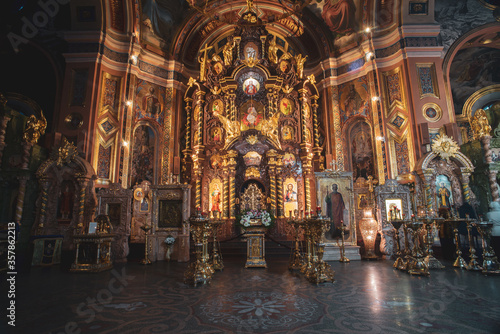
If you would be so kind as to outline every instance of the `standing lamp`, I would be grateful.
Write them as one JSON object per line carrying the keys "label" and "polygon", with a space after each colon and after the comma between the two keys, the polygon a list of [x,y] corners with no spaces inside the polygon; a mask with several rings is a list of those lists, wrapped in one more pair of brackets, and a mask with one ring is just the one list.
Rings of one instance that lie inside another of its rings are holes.
{"label": "standing lamp", "polygon": [[365,254],[361,257],[364,259],[378,259],[378,257],[375,253],[375,246],[378,227],[377,221],[373,217],[372,210],[367,208],[364,212],[364,217],[360,220],[359,225],[360,230],[365,248]]}

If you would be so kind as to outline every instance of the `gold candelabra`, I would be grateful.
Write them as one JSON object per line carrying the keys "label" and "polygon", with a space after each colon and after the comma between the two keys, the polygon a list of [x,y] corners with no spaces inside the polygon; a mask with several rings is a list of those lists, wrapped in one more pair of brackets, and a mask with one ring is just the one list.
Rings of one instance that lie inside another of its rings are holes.
{"label": "gold candelabra", "polygon": [[300,246],[300,235],[299,230],[301,225],[300,221],[296,219],[296,217],[291,218],[287,221],[293,226],[294,230],[294,249],[292,250],[288,268],[290,269],[288,270],[300,270],[302,266],[303,261],[303,257],[301,253]]}
{"label": "gold candelabra", "polygon": [[406,270],[407,265],[403,259],[400,245],[400,241],[399,230],[404,223],[404,220],[400,219],[393,219],[389,221],[392,224],[395,231],[396,254],[396,259],[393,265],[394,268],[402,270]]}
{"label": "gold candelabra", "polygon": [[413,219],[405,224],[411,229],[413,240],[413,248],[411,252],[410,260],[407,266],[408,273],[412,275],[420,275],[429,276],[430,274],[428,266],[425,261],[423,253],[420,244],[419,230],[422,228],[423,223],[414,219]]}
{"label": "gold candelabra", "polygon": [[205,284],[210,282],[215,271],[209,260],[208,247],[208,239],[211,234],[212,226],[209,219],[200,214],[202,213],[198,209],[198,214],[189,220],[191,233],[195,246],[195,251],[196,257],[195,261],[190,264],[184,275],[184,279],[186,283],[196,286],[199,282]]}
{"label": "gold candelabra", "polygon": [[143,260],[141,260],[141,264],[147,265],[153,263],[149,260],[148,243],[148,239],[149,231],[151,230],[151,226],[149,225],[144,225],[140,227],[145,233],[145,256]]}
{"label": "gold candelabra", "polygon": [[482,238],[483,258],[482,273],[486,275],[500,275],[500,265],[497,259],[497,257],[493,249],[490,244],[491,232],[493,227],[493,223],[489,222],[482,221],[473,223],[475,227],[476,227]]}
{"label": "gold candelabra", "polygon": [[443,222],[450,224],[453,229],[454,236],[456,248],[456,258],[453,265],[455,267],[463,269],[469,269],[469,267],[467,263],[462,256],[462,253],[460,247],[460,239],[458,229],[459,225],[463,222],[467,222],[469,219],[460,218],[454,217],[452,217],[447,219]]}
{"label": "gold candelabra", "polygon": [[325,245],[323,242],[325,233],[328,230],[330,223],[329,219],[322,217],[318,212],[318,215],[308,218],[304,223],[305,229],[309,230],[310,246],[311,253],[309,257],[311,261],[309,268],[305,273],[306,278],[311,282],[317,284],[325,282],[334,282],[334,272],[330,265],[323,260],[324,249]]}
{"label": "gold candelabra", "polygon": [[225,267],[224,266],[222,258],[222,254],[220,252],[220,245],[218,240],[217,237],[220,226],[222,226],[223,222],[224,221],[219,220],[220,217],[214,217],[214,220],[210,221],[213,227],[213,245],[211,259],[212,266],[214,270],[221,270]]}
{"label": "gold candelabra", "polygon": [[468,234],[469,244],[469,248],[470,260],[468,265],[468,269],[471,270],[478,271],[483,270],[477,259],[479,257],[475,254],[476,252],[474,245],[474,239],[472,234],[472,230],[474,227],[473,222],[474,224],[474,220],[470,219],[469,220],[467,215],[467,222],[466,220]]}
{"label": "gold candelabra", "polygon": [[346,226],[342,222],[341,227],[341,242],[340,253],[340,257],[339,262],[345,263],[349,263],[351,261],[345,255],[345,232]]}
{"label": "gold candelabra", "polygon": [[435,258],[432,247],[434,239],[432,233],[432,227],[434,222],[444,220],[443,218],[436,218],[425,216],[423,217],[417,218],[424,224],[426,232],[425,240],[426,250],[425,262],[429,269],[443,269],[445,266],[441,264],[441,262]]}

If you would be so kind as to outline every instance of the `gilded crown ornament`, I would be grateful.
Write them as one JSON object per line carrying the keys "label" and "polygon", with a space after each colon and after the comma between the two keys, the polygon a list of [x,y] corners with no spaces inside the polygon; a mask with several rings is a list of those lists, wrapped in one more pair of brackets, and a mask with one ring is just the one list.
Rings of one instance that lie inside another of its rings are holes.
{"label": "gilded crown ornament", "polygon": [[254,135],[251,135],[247,137],[246,140],[250,145],[255,145],[258,141],[258,136]]}
{"label": "gilded crown ornament", "polygon": [[474,114],[474,115],[470,120],[471,127],[473,132],[474,138],[476,140],[486,136],[490,136],[491,129],[485,110],[481,109],[478,109]]}
{"label": "gilded crown ornament", "polygon": [[65,138],[63,138],[63,144],[56,152],[55,150],[57,156],[56,158],[58,167],[59,166],[60,166],[66,163],[66,164],[70,162],[75,159],[75,158],[78,154],[77,149],[74,145]]}
{"label": "gilded crown ornament", "polygon": [[439,155],[443,159],[449,161],[449,159],[455,157],[459,151],[459,147],[457,143],[451,138],[444,134],[442,135],[438,135],[434,141],[432,145],[432,151]]}

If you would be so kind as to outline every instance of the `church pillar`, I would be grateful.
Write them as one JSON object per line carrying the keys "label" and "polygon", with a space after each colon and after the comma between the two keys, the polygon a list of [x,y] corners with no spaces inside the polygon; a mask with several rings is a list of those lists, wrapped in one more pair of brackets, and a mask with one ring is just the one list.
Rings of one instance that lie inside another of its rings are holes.
{"label": "church pillar", "polygon": [[185,111],[186,109],[186,130],[185,137],[186,147],[183,151],[183,166],[182,172],[185,179],[184,182],[189,182],[189,176],[191,172],[191,166],[192,160],[191,153],[192,155],[191,144],[191,116],[192,103],[193,99],[188,97],[183,100],[186,102]]}
{"label": "church pillar", "polygon": [[84,213],[85,203],[86,191],[87,185],[89,180],[86,178],[78,178],[78,182],[80,187],[79,204],[78,221],[78,222],[77,226],[75,230],[75,235],[84,233]]}
{"label": "church pillar", "polygon": [[235,203],[236,197],[235,177],[237,164],[236,159],[238,155],[237,151],[232,150],[228,152],[229,162],[228,160],[229,172],[229,219],[235,219],[236,217]]}
{"label": "church pillar", "polygon": [[[426,201],[427,211],[430,212],[433,208],[431,188],[431,183],[430,185],[432,175],[433,173],[433,169],[426,169],[428,170],[424,170],[424,180],[423,178],[424,184],[424,188]],[[417,209],[416,207],[415,210]]]}
{"label": "church pillar", "polygon": [[195,178],[195,208],[201,208],[201,201],[202,189],[201,185],[202,181],[202,164],[204,160],[203,131],[204,111],[204,100],[203,98],[206,93],[200,90],[195,92],[196,96],[196,108],[194,117],[197,119],[197,126],[196,130],[195,142],[193,142],[193,166]]}
{"label": "church pillar", "polygon": [[50,184],[50,180],[42,176],[39,180],[40,187],[42,192],[41,197],[40,209],[39,220],[36,232],[35,231],[36,235],[40,235],[43,233],[44,225],[46,219],[46,215],[48,196],[48,192]]}
{"label": "church pillar", "polygon": [[281,175],[282,167],[282,160],[283,156],[278,154],[277,158],[276,173],[277,198],[277,206],[278,208],[277,213],[277,217],[280,218],[284,218],[284,204],[283,183],[283,179]]}
{"label": "church pillar", "polygon": [[271,211],[272,213],[276,218],[277,214],[276,189],[276,155],[277,155],[275,150],[269,150],[267,154],[268,158],[269,173],[270,183],[270,189],[271,207]]}
{"label": "church pillar", "polygon": [[[18,177],[19,183],[19,187],[16,205],[15,221],[21,226],[21,220],[22,216],[26,190],[26,185],[30,175],[22,175]],[[31,155],[31,150],[34,145],[34,143],[27,141],[23,141],[23,150],[21,170],[24,171],[28,171],[30,155]]]}
{"label": "church pillar", "polygon": [[6,145],[5,140],[6,128],[8,123],[11,119],[11,117],[5,114],[4,114],[0,122],[0,162],[2,161],[1,158],[2,160],[3,151]]}
{"label": "church pillar", "polygon": [[223,209],[222,218],[224,219],[228,219],[229,217],[230,190],[229,185],[229,169],[227,165],[228,159],[228,155],[227,155],[223,157]]}
{"label": "church pillar", "polygon": [[315,166],[315,170],[324,170],[324,157],[321,156],[322,150],[320,146],[319,140],[320,138],[319,133],[318,110],[318,105],[317,101],[319,96],[312,96],[312,108],[313,120],[314,142],[314,147],[313,147]]}
{"label": "church pillar", "polygon": [[472,172],[469,168],[461,168],[462,176],[462,185],[464,201],[470,203],[470,194],[469,179]]}
{"label": "church pillar", "polygon": [[[231,93],[227,94],[229,103],[226,103],[226,114],[230,116],[230,120],[235,121],[236,119],[236,110],[235,103],[236,95],[233,90]],[[228,107],[229,109],[228,111],[227,109]]]}

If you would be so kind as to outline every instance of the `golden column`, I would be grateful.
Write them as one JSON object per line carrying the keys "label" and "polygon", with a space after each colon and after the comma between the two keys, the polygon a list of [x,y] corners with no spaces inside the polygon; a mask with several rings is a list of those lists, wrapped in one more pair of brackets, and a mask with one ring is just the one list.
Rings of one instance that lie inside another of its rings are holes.
{"label": "golden column", "polygon": [[232,150],[227,153],[229,161],[228,160],[229,174],[229,219],[236,219],[235,204],[236,197],[235,178],[237,162],[236,159],[238,155],[237,151]]}
{"label": "golden column", "polygon": [[465,202],[471,203],[470,202],[470,194],[469,179],[472,172],[473,171],[469,168],[461,168],[462,174],[462,180],[463,194]]}
{"label": "golden column", "polygon": [[85,207],[86,189],[89,181],[86,177],[80,176],[77,177],[77,178],[80,188],[79,205],[78,218],[78,222],[77,227],[75,231],[75,234],[83,234],[85,233],[84,228],[84,211]]}
{"label": "golden column", "polygon": [[276,175],[277,195],[278,211],[277,216],[280,218],[284,218],[284,204],[283,183],[283,179],[281,175],[283,163],[282,161],[283,157],[283,155],[278,154],[277,158],[276,169]]}
{"label": "golden column", "polygon": [[277,155],[276,150],[272,149],[267,152],[269,169],[270,187],[271,210],[271,211],[274,216],[278,216],[277,210],[276,191],[276,159]]}
{"label": "golden column", "polygon": [[228,159],[228,155],[223,156],[223,218],[228,220],[229,216],[230,198],[229,176]]}
{"label": "golden column", "polygon": [[318,109],[318,95],[313,95],[312,98],[312,109],[313,121],[314,141],[314,145],[313,149],[315,162],[315,167],[319,170],[324,170],[324,158],[321,154],[323,149],[320,147],[319,140],[319,132]]}
{"label": "golden column", "polygon": [[191,112],[193,99],[189,97],[185,97],[184,100],[186,104],[185,108],[186,112],[186,129],[185,138],[186,146],[184,150],[182,150],[183,156],[183,169],[182,169],[184,177],[188,176],[184,173],[190,173],[190,168],[187,168],[187,164],[191,162],[191,156],[192,152],[191,147]]}
{"label": "golden column", "polygon": [[311,189],[310,180],[312,168],[312,158],[313,160],[312,145],[309,130],[307,126],[307,122],[306,113],[304,112],[305,106],[307,102],[307,89],[303,88],[299,90],[301,105],[301,117],[302,137],[302,141],[300,145],[301,149],[300,157],[301,157],[304,180],[305,200],[305,211],[310,212],[312,208],[311,203]]}
{"label": "golden column", "polygon": [[195,204],[196,208],[201,208],[201,196],[202,188],[201,190],[202,176],[202,165],[204,160],[203,131],[203,123],[204,117],[203,112],[204,100],[203,98],[206,93],[198,89],[195,94],[196,96],[196,108],[194,117],[197,121],[197,126],[196,131],[197,135],[195,136],[193,160],[194,165],[195,183]]}

